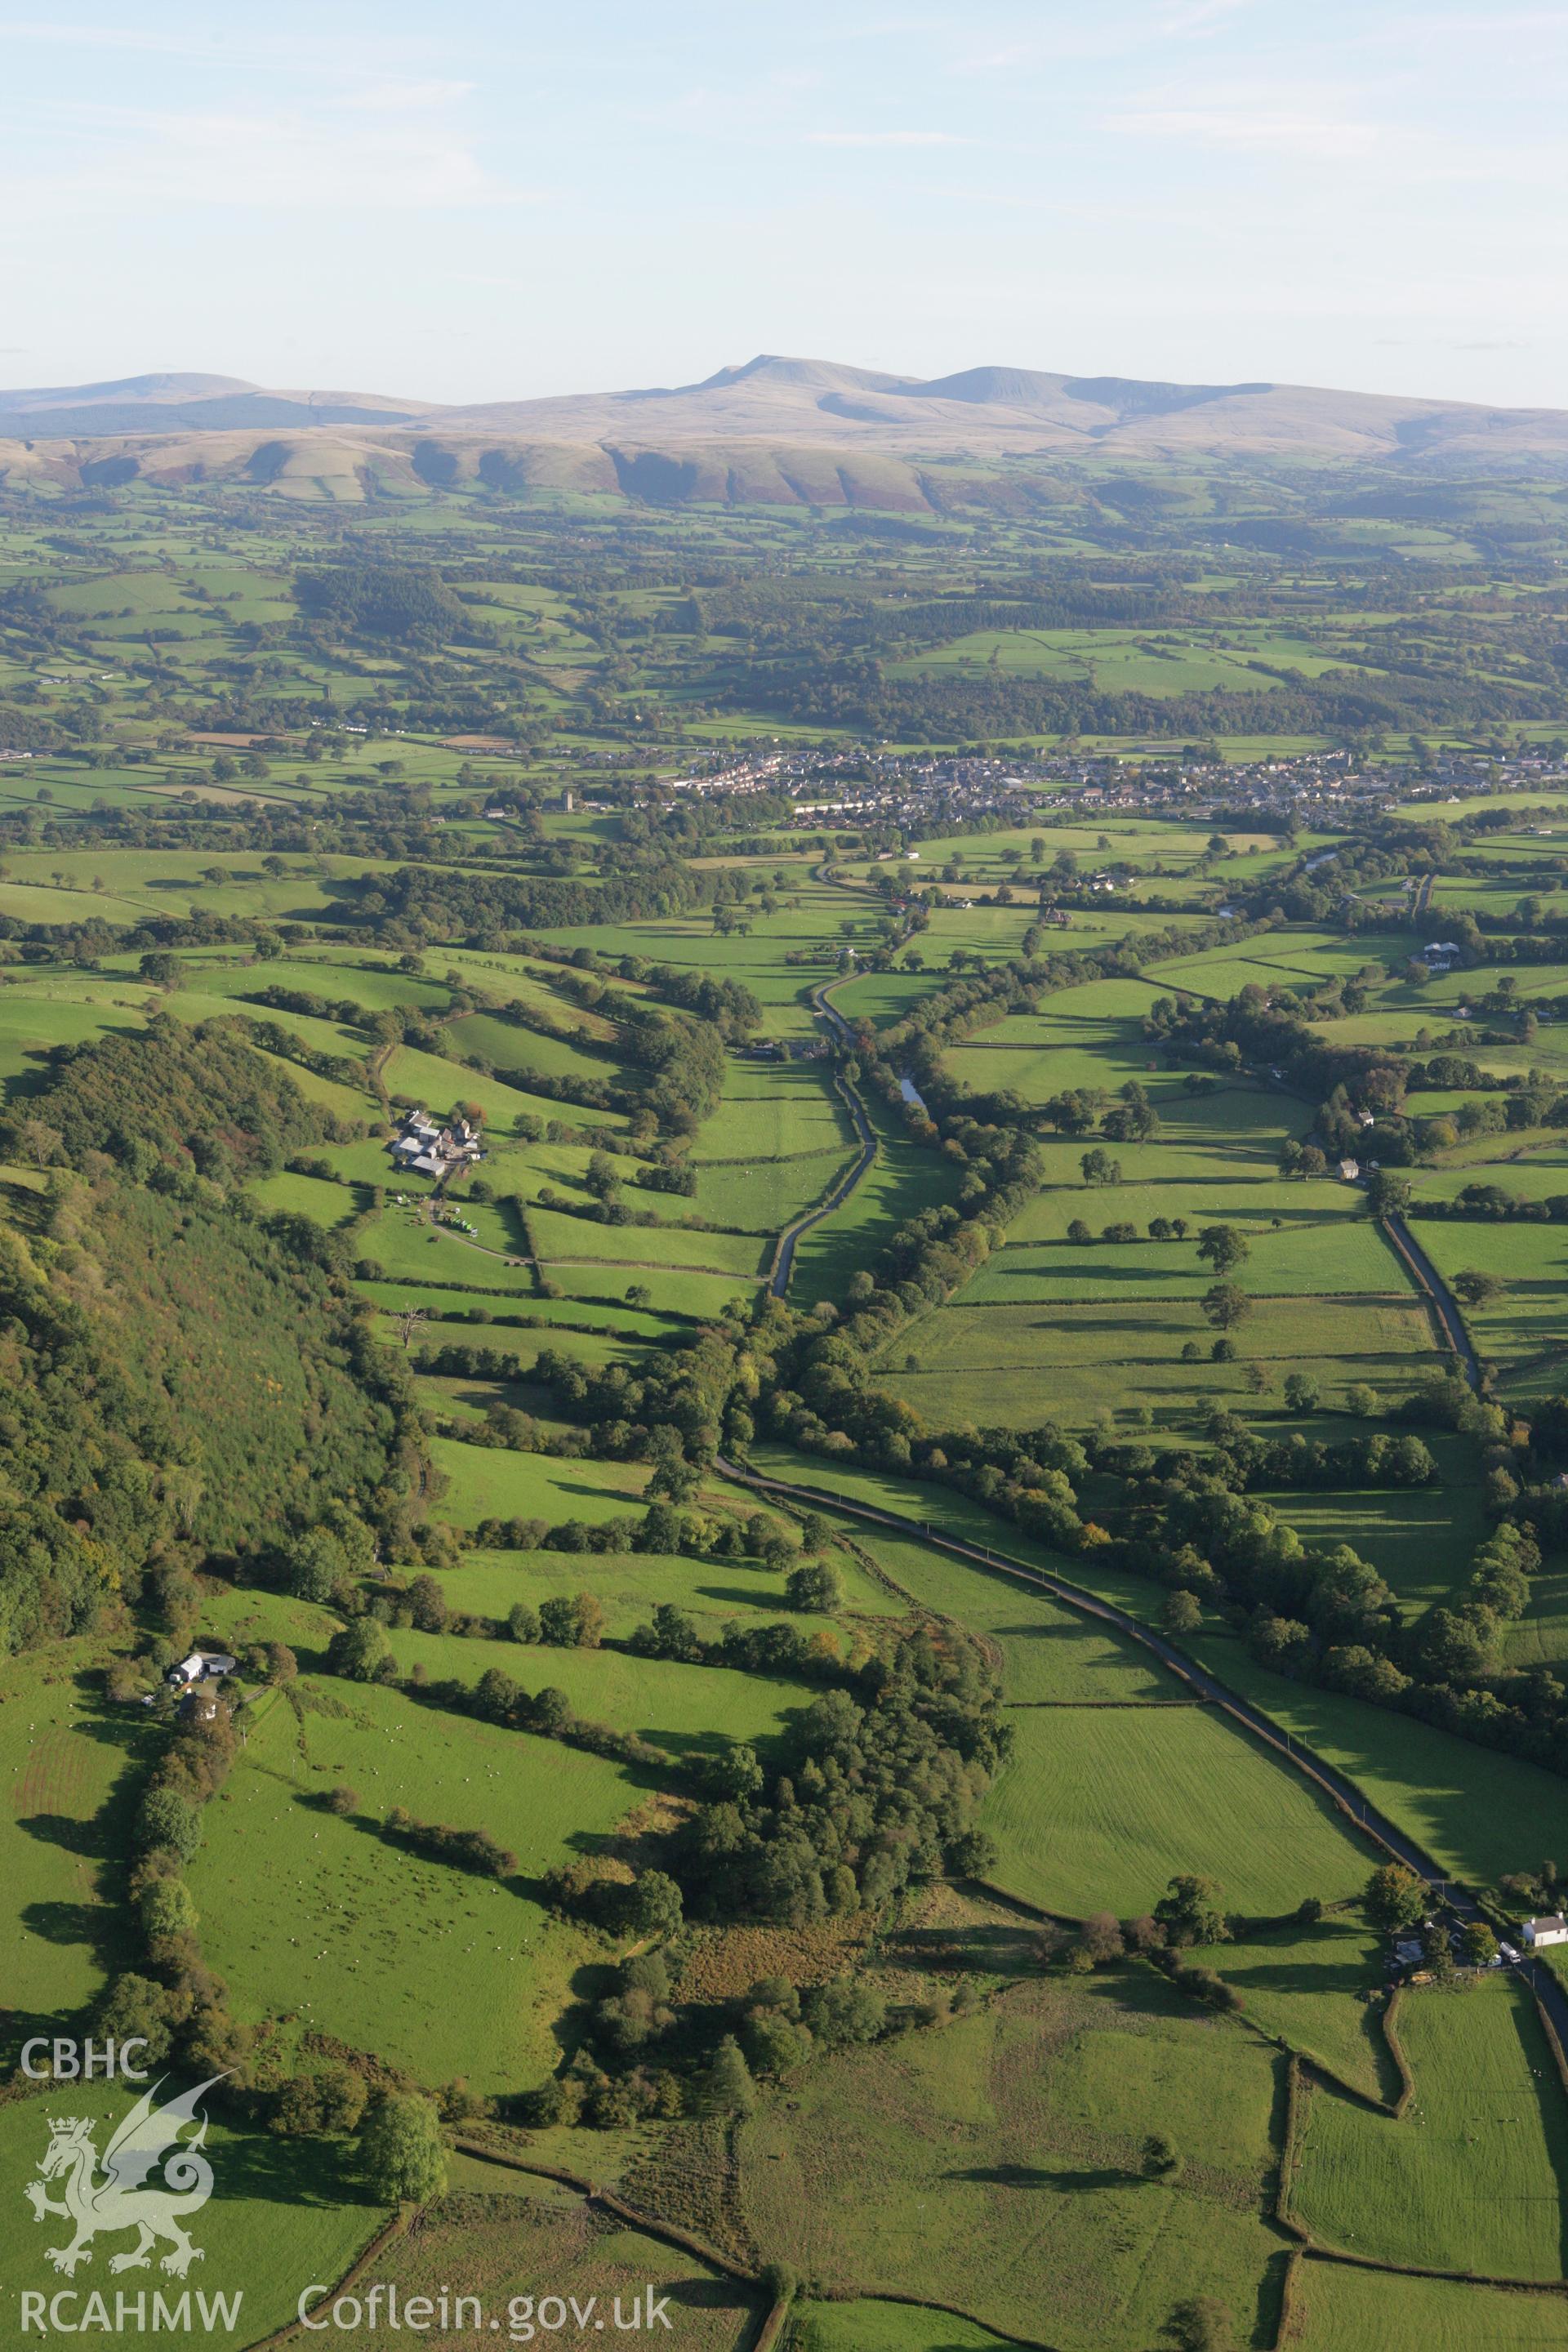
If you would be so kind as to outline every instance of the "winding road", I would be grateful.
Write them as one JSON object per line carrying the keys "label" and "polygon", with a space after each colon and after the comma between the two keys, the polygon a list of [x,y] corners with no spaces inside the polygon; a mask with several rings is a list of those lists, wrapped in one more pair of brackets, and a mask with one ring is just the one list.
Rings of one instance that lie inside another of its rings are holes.
{"label": "winding road", "polygon": [[[1084,1614],[1108,1623],[1149,1652],[1203,1699],[1270,1751],[1273,1758],[1328,1794],[1368,1839],[1429,1884],[1435,1903],[1461,1926],[1481,1920],[1482,1913],[1469,1892],[1448,1878],[1436,1860],[1372,1803],[1355,1782],[1275,1724],[1268,1716],[1130,1612],[1065,1579],[990,1548],[941,1533],[923,1522],[795,1481],[764,1476],[720,1457],[715,1465],[727,1476],[759,1492],[789,1497],[915,1537],[932,1548],[1015,1579]],[[1563,2047],[1568,2050],[1568,1989],[1541,1962],[1524,1958],[1512,1967],[1530,1983]]]}

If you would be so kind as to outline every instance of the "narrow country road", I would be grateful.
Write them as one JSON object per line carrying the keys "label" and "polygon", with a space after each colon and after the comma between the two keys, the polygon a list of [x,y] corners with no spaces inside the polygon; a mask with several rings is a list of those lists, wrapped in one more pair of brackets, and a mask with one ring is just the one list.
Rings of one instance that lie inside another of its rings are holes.
{"label": "narrow country road", "polygon": [[[1405,1218],[1392,1213],[1377,1222],[1418,1290],[1433,1310],[1458,1359],[1466,1381],[1479,1392],[1481,1386],[1480,1368],[1456,1298],[1422,1245],[1415,1239]],[[1305,1100],[1300,1091],[1271,1070],[1267,1077],[1279,1090]]]}
{"label": "narrow country road", "polygon": [[1433,1307],[1460,1364],[1463,1374],[1471,1388],[1479,1391],[1482,1384],[1479,1365],[1457,1301],[1450,1289],[1419,1243],[1415,1238],[1403,1217],[1391,1213],[1381,1220],[1386,1237],[1405,1265],[1416,1286]]}
{"label": "narrow country road", "polygon": [[[1109,1623],[1138,1643],[1284,1763],[1332,1799],[1368,1838],[1429,1884],[1436,1904],[1462,1925],[1482,1917],[1470,1893],[1448,1878],[1436,1860],[1371,1803],[1357,1785],[1215,1676],[1129,1612],[1063,1578],[1032,1567],[994,1549],[941,1533],[928,1524],[795,1481],[764,1476],[719,1457],[716,1465],[725,1475],[760,1491],[788,1496],[916,1537],[929,1545],[1032,1586],[1081,1612]],[[1549,1968],[1526,1957],[1513,1969],[1532,1986],[1564,2049],[1568,2051],[1568,1991]]]}
{"label": "narrow country road", "polygon": [[[769,1286],[773,1295],[781,1298],[786,1294],[799,1239],[807,1231],[843,1205],[875,1163],[878,1144],[862,1100],[853,1086],[840,1074],[836,1074],[834,1083],[850,1115],[859,1146],[858,1160],[840,1180],[826,1200],[785,1227],[777,1244]],[[828,990],[836,983],[826,982],[812,988],[811,1000],[815,1009],[846,1042],[852,1036],[848,1025],[829,1000]]]}

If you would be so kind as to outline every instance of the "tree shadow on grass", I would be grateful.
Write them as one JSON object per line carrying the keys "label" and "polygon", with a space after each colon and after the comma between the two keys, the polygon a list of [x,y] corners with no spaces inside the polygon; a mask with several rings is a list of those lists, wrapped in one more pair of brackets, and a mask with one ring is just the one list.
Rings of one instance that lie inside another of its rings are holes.
{"label": "tree shadow on grass", "polygon": [[[29,1935],[55,1948],[86,1950],[98,1974],[106,1980],[121,1969],[139,1965],[139,1951],[123,1912],[106,1904],[94,1904],[65,1899],[45,1899],[24,1906],[18,1915],[18,1924]],[[0,2011],[7,2026],[16,2022],[14,2016]],[[50,2021],[51,2031],[62,2031],[58,2018]]]}
{"label": "tree shadow on grass", "polygon": [[1050,2169],[1015,2162],[952,2169],[942,2176],[946,2179],[1016,2189],[1048,2188],[1069,2191],[1141,2185],[1142,2176],[1128,2168],[1110,2166],[1068,2169]]}
{"label": "tree shadow on grass", "polygon": [[697,1588],[697,1597],[723,1606],[743,1608],[749,1611],[762,1608],[770,1609],[784,1616],[788,1614],[782,1593],[771,1580],[764,1580],[765,1572],[759,1574],[752,1585],[703,1585]]}
{"label": "tree shadow on grass", "polygon": [[350,2204],[380,2204],[358,2178],[348,2144],[284,2137],[241,2130],[223,2147],[220,2162],[215,2161],[214,2203],[256,2201],[290,2209],[304,2207],[326,2209]]}
{"label": "tree shadow on grass", "polygon": [[[383,1821],[362,1811],[337,1813],[327,1790],[293,1790],[291,1801],[309,1813],[339,1821],[345,1829],[369,1838],[405,1860],[413,1860],[437,1870],[446,1869],[480,1887],[495,1885],[543,1909],[547,1905],[548,1891],[543,1876],[521,1871],[497,1878],[424,1849],[415,1840],[386,1832]],[[572,1845],[592,1843],[586,1833],[575,1833],[565,1842]]]}
{"label": "tree shadow on grass", "polygon": [[[557,1477],[552,1482],[560,1492],[566,1495],[582,1496],[602,1503],[605,1498],[606,1487],[582,1480]],[[620,1498],[628,1513],[637,1510],[642,1506],[642,1496],[636,1489],[628,1489]],[[586,1562],[595,1556],[588,1552],[574,1554],[563,1550],[560,1555],[563,1559],[576,1558]],[[613,1300],[605,1303],[616,1304]]]}
{"label": "tree shadow on grass", "polygon": [[42,1900],[24,1906],[19,1915],[21,1923],[28,1933],[47,1942],[61,1946],[91,1945],[98,1941],[105,1922],[113,1916],[104,1907],[68,1900]]}
{"label": "tree shadow on grass", "polygon": [[735,1743],[730,1737],[719,1731],[668,1728],[646,1724],[637,1727],[636,1736],[664,1750],[673,1761],[687,1761],[696,1759],[717,1758],[726,1755]]}
{"label": "tree shadow on grass", "polygon": [[916,1972],[954,1969],[992,1975],[1031,1975],[1037,1972],[1037,1948],[1041,1936],[1050,1932],[1043,1924],[1034,1927],[1019,1925],[984,1925],[909,1928],[895,1935],[882,1947],[880,1964]]}
{"label": "tree shadow on grass", "polygon": [[16,1818],[15,1825],[24,1834],[81,1858],[101,1863],[121,1857],[125,1850],[122,1822],[112,1819],[112,1802],[109,1802],[86,1820],[62,1813],[42,1812]]}

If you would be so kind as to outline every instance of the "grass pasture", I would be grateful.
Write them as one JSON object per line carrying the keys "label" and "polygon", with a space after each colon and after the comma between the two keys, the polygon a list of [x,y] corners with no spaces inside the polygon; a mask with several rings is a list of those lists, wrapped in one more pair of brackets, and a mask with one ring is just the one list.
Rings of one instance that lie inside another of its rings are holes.
{"label": "grass pasture", "polygon": [[847,1113],[833,1087],[826,1066],[817,1061],[749,1061],[732,1055],[726,1067],[722,1100],[699,1131],[692,1158],[700,1167],[784,1160],[829,1150],[847,1151],[856,1140]]}
{"label": "grass pasture", "polygon": [[44,2021],[79,2011],[99,1996],[110,1974],[134,1962],[134,1931],[117,1904],[117,1865],[126,1847],[142,1769],[156,1749],[142,1709],[111,1706],[100,1696],[101,1668],[110,1654],[106,1645],[85,1639],[0,1662],[0,1773],[6,1790],[0,1813],[0,1871],[7,1952],[0,2050],[14,2063],[20,2042]]}
{"label": "grass pasture", "polygon": [[[889,2048],[854,2051],[793,2079],[789,2100],[769,2100],[740,2131],[742,2195],[763,2252],[809,2271],[832,2293],[868,2297],[893,2289],[931,2295],[987,2324],[1080,2352],[1142,2352],[1184,2293],[1217,2294],[1251,2330],[1278,2296],[1278,2244],[1260,2217],[1261,2185],[1268,2167],[1278,2061],[1239,2032],[1197,2022],[1153,1979],[1027,1982],[978,2015]],[[1184,2147],[1205,2151],[1174,2191],[1152,2190],[1138,2173],[1138,2147],[1154,2116]],[[939,2332],[886,2338],[895,2347],[946,2344]]]}
{"label": "grass pasture", "polygon": [[124,984],[112,988],[55,984],[0,989],[0,1085],[8,1101],[37,1091],[44,1080],[47,1055],[54,1047],[81,1045],[108,1034],[141,1028],[144,1023],[144,998],[134,996]]}
{"label": "grass pasture", "polygon": [[953,1617],[978,1635],[1002,1665],[1004,1696],[1010,1702],[1042,1706],[1114,1702],[1117,1706],[1156,1705],[1182,1699],[1181,1685],[1152,1657],[1111,1631],[1008,1579],[922,1544],[845,1519],[843,1530],[923,1606]]}
{"label": "grass pasture", "polygon": [[672,1271],[654,1262],[616,1263],[607,1259],[563,1258],[552,1261],[545,1270],[575,1315],[579,1302],[592,1302],[611,1311],[614,1318],[620,1321],[627,1286],[639,1286],[648,1293],[648,1310],[655,1316],[690,1321],[719,1318],[737,1298],[743,1304],[761,1278],[685,1268]]}
{"label": "grass pasture", "polygon": [[984,2327],[944,2312],[865,2298],[805,2305],[796,2322],[791,2352],[1001,2352],[1004,2341]]}
{"label": "grass pasture", "polygon": [[[748,1741],[765,1748],[776,1738],[791,1711],[805,1705],[813,1693],[805,1685],[732,1669],[643,1658],[616,1648],[563,1649],[395,1629],[388,1637],[401,1673],[423,1665],[433,1681],[451,1679],[471,1687],[492,1666],[532,1691],[550,1685],[561,1690],[576,1714],[638,1735],[673,1758],[721,1754],[731,1742]],[[568,1591],[595,1591],[594,1560],[590,1556]]]}
{"label": "grass pasture", "polygon": [[[1194,1297],[1042,1299],[1035,1304],[971,1305],[973,1285],[958,1299],[906,1328],[880,1360],[886,1383],[939,1427],[958,1420],[1023,1426],[1048,1418],[1079,1428],[1097,1412],[1147,1408],[1159,1426],[1187,1426],[1218,1401],[1245,1412],[1250,1401],[1247,1365],[1259,1364],[1277,1392],[1286,1375],[1299,1370],[1314,1374],[1331,1402],[1351,1383],[1365,1381],[1383,1393],[1404,1395],[1439,1360],[1426,1309],[1412,1296],[1363,1295],[1330,1300],[1311,1297],[1259,1301],[1237,1335],[1237,1360],[1212,1362],[1213,1334]],[[1189,1345],[1198,1351],[1193,1362],[1182,1358]]]}
{"label": "grass pasture", "polygon": [[677,1274],[686,1269],[727,1276],[741,1285],[760,1278],[770,1252],[756,1234],[736,1234],[660,1224],[647,1227],[611,1225],[554,1211],[531,1207],[529,1216],[541,1263],[546,1266],[598,1265],[625,1269],[626,1282],[635,1281],[642,1266]]}
{"label": "grass pasture", "polygon": [[[541,1909],[529,1886],[541,1869],[593,1846],[637,1801],[637,1786],[619,1766],[554,1743],[415,1705],[393,1691],[316,1677],[300,1686],[300,1717],[280,1697],[265,1702],[227,1784],[205,1817],[206,1842],[189,1872],[208,1959],[229,1982],[236,2013],[252,2020],[295,2010],[315,2029],[385,2057],[432,2086],[463,2074],[479,2089],[513,2087],[549,2072],[557,2053],[551,2029],[583,1941]],[[467,1875],[383,1842],[378,1824],[395,1803],[424,1820],[488,1830],[520,1854],[521,1877],[504,1884]],[[340,1782],[356,1790],[360,1809],[340,1819],[316,1802]]]}
{"label": "grass pasture", "polygon": [[[214,2188],[193,2231],[204,2257],[183,2284],[152,2269],[115,2280],[106,2275],[107,2260],[132,2249],[136,2241],[123,2234],[99,2240],[93,2270],[73,2282],[81,2302],[61,2307],[68,2325],[94,2327],[86,2299],[94,2287],[104,2296],[111,2328],[117,2292],[146,2294],[150,2327],[159,2291],[173,2310],[184,2291],[239,2300],[238,2326],[226,2329],[215,2311],[202,2339],[238,2351],[294,2319],[300,2289],[309,2282],[339,2280],[386,2220],[385,2209],[366,2200],[353,2176],[351,2147],[344,2141],[281,2140],[214,2110],[207,2118],[205,2149],[212,2163]],[[0,2240],[0,2301],[13,2315],[17,2341],[26,2340],[18,2298],[25,2291],[52,2293],[66,2284],[45,2262],[45,2250],[69,2242],[70,2224],[51,2214],[42,2227],[18,2221]],[[0,2190],[14,2215],[27,2216],[22,2195],[48,2143],[47,2113],[63,2103],[58,2094],[16,2101],[0,2109]],[[68,2111],[90,2118],[100,2156],[133,2103],[129,2085],[98,2082],[71,2084]],[[170,2080],[165,2097],[186,2086],[176,2075]]]}
{"label": "grass pasture", "polygon": [[1283,2040],[1369,2099],[1392,2104],[1401,2085],[1380,2026],[1385,1947],[1353,1907],[1308,1927],[1293,1922],[1239,1930],[1233,1939],[1203,1951],[1197,1957],[1218,1972],[1242,1999],[1245,2014],[1262,2032]]}
{"label": "grass pasture", "polygon": [[830,1193],[853,1162],[847,1150],[833,1149],[781,1160],[699,1166],[690,1208],[717,1224],[733,1226],[772,1236]]}
{"label": "grass pasture", "polygon": [[459,1525],[472,1526],[488,1517],[539,1517],[552,1525],[573,1518],[594,1522],[640,1511],[647,1465],[584,1462],[466,1444],[457,1439],[437,1439],[431,1444],[434,1463],[449,1483],[441,1501],[444,1513]]}
{"label": "grass pasture", "polygon": [[1533,2002],[1523,1987],[1495,1977],[1460,1990],[1407,1993],[1399,2011],[1398,2030],[1417,2088],[1410,2108],[1400,2122],[1378,2116],[1320,2084],[1305,2093],[1291,2186],[1291,2210],[1325,2243],[1380,2259],[1525,2279],[1560,2278],[1563,2261],[1563,2190],[1568,2177],[1568,2107]]}
{"label": "grass pasture", "polygon": [[1345,1829],[1334,1809],[1205,1707],[1137,1708],[1026,1709],[1012,1714],[1016,1748],[984,1799],[981,1817],[1000,1848],[992,1875],[997,1885],[1054,1912],[1079,1917],[1107,1908],[1124,1917],[1152,1909],[1172,1876],[1185,1871],[1220,1882],[1227,1909],[1256,1916],[1281,1916],[1310,1895],[1334,1900],[1361,1885],[1370,1866],[1368,1850]]}
{"label": "grass pasture", "polygon": [[1568,2346],[1568,2296],[1525,2293],[1383,2273],[1327,2262],[1306,2262],[1299,2272],[1294,2302],[1299,2342],[1305,2352],[1560,2352]]}
{"label": "grass pasture", "polygon": [[[752,1564],[643,1553],[584,1555],[550,1551],[487,1550],[471,1553],[462,1567],[443,1571],[441,1585],[451,1608],[504,1620],[514,1604],[590,1589],[605,1612],[606,1633],[623,1639],[662,1601],[688,1610],[710,1639],[731,1619],[777,1622],[786,1617],[809,1633],[831,1625],[834,1620],[815,1613],[786,1612],[778,1580],[768,1571]],[[849,1553],[835,1553],[847,1613],[879,1617],[901,1615],[903,1604],[869,1576]],[[549,1652],[520,1651],[517,1663],[533,1675],[551,1662]]]}
{"label": "grass pasture", "polygon": [[1415,1839],[1448,1874],[1471,1888],[1486,1889],[1502,1874],[1531,1866],[1562,1843],[1563,1782],[1544,1769],[1364,1702],[1288,1680],[1253,1664],[1239,1639],[1206,1631],[1190,1644],[1204,1664],[1311,1751],[1350,1776],[1380,1811]]}
{"label": "grass pasture", "polygon": [[793,1305],[806,1309],[822,1298],[841,1302],[852,1276],[870,1264],[893,1231],[909,1218],[950,1200],[957,1187],[950,1165],[907,1138],[900,1125],[879,1102],[870,1101],[867,1108],[879,1147],[876,1160],[841,1206],[801,1235],[789,1289]]}
{"label": "grass pasture", "polygon": [[[1007,1246],[992,1254],[954,1303],[967,1305],[1201,1297],[1215,1278],[1207,1265],[1196,1257],[1196,1234],[1182,1242],[1074,1243],[1064,1236],[1068,1218],[1080,1217],[1093,1228],[1112,1220],[1144,1223],[1131,1200],[1123,1202],[1121,1188],[1052,1196],[1064,1237],[1035,1244]],[[1249,1239],[1250,1255],[1234,1276],[1253,1299],[1370,1296],[1411,1297],[1410,1280],[1378,1229],[1361,1217],[1304,1221],[1276,1232],[1268,1227],[1248,1229],[1239,1202],[1225,1214]],[[1170,1203],[1176,1213],[1185,1213],[1188,1204],[1179,1196]]]}
{"label": "grass pasture", "polygon": [[[477,2297],[485,2315],[501,2315],[502,2341],[516,2341],[531,2318],[522,2308],[553,2294],[585,2308],[596,2300],[602,2317],[584,2319],[585,2330],[608,2329],[617,2307],[625,2315],[644,2304],[645,2288],[664,2302],[672,2341],[687,2352],[737,2352],[750,2339],[758,2301],[742,2284],[635,2229],[607,2223],[582,2200],[553,2193],[550,2184],[478,2161],[466,2161],[462,2184],[422,2215],[420,2226],[390,2248],[376,2275],[395,2284],[402,2305],[417,2295],[437,2298],[445,2291]],[[472,2337],[467,2324],[461,2330],[435,2330],[422,2338],[434,2347],[454,2347]]]}

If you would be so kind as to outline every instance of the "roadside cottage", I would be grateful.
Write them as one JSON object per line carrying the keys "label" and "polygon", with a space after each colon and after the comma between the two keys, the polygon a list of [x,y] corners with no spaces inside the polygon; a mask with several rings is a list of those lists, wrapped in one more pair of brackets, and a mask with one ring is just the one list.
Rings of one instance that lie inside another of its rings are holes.
{"label": "roadside cottage", "polygon": [[1521,1931],[1521,1940],[1527,1948],[1535,1949],[1568,1942],[1568,1919],[1560,1914],[1530,1919],[1524,1922]]}

